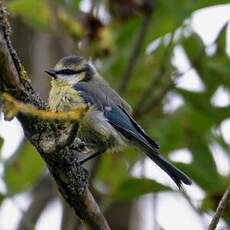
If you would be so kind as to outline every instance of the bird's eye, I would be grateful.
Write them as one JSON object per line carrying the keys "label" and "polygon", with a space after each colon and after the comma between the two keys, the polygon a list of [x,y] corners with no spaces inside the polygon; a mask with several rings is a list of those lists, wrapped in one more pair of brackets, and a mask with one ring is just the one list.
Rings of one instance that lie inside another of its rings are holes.
{"label": "bird's eye", "polygon": [[68,69],[63,69],[58,71],[57,70],[57,74],[62,75],[73,75],[78,73],[79,72],[74,70]]}

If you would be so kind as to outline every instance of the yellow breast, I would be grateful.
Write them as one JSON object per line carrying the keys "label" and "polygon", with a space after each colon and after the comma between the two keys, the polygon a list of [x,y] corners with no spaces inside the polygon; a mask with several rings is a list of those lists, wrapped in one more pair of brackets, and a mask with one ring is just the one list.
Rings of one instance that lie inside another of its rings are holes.
{"label": "yellow breast", "polygon": [[82,103],[82,99],[81,98],[78,94],[78,92],[69,85],[65,84],[61,84],[54,81],[52,81],[52,87],[50,91],[48,102],[50,110],[54,112],[67,112],[71,110],[75,106],[79,103]]}

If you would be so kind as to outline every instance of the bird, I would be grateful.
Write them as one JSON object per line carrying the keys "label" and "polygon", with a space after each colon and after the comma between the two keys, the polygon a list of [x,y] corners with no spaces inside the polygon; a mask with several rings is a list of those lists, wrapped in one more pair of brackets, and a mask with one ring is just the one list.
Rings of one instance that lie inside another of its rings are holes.
{"label": "bird", "polygon": [[81,165],[91,159],[108,151],[120,151],[127,147],[133,148],[145,154],[171,177],[171,178],[180,189],[182,184],[191,185],[192,183],[191,179],[184,173],[163,157],[159,152],[159,146],[132,117],[132,107],[123,99],[119,95],[101,76],[92,64],[88,63],[83,57],[77,55],[64,57],[58,61],[54,68],[44,71],[52,78],[51,83],[51,89],[49,94],[48,103],[49,107],[52,112],[67,112],[72,110],[79,105],[87,105],[89,109],[83,118],[79,122],[79,126],[76,135],[82,142],[94,152],[79,162]]}

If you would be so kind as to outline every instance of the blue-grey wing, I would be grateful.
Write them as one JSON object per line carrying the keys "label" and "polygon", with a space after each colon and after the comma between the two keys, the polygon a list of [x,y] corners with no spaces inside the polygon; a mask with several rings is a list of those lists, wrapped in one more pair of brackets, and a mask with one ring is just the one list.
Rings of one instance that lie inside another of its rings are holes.
{"label": "blue-grey wing", "polygon": [[154,151],[158,151],[156,150],[159,149],[159,145],[152,139],[148,136],[136,121],[124,110],[118,106],[114,105],[109,110],[105,112],[105,115],[108,120],[123,136],[132,141],[137,141],[142,145]]}
{"label": "blue-grey wing", "polygon": [[182,182],[188,185],[192,183],[190,179],[181,171],[174,166],[162,156],[158,152],[159,146],[154,140],[150,138],[140,126],[130,115],[124,108],[119,105],[114,103],[114,101],[107,97],[103,91],[97,90],[89,90],[86,85],[79,85],[74,87],[79,92],[81,96],[85,101],[86,103],[90,103],[98,108],[97,109],[103,112],[105,117],[112,126],[135,146],[141,150],[160,167],[172,178],[180,189]]}
{"label": "blue-grey wing", "polygon": [[90,103],[92,105],[96,106],[98,110],[103,111],[104,107],[103,105],[103,101],[100,100],[100,98],[95,97],[95,95],[85,87],[80,84],[76,84],[74,87],[75,90],[77,90],[80,96],[84,101],[86,103]]}
{"label": "blue-grey wing", "polygon": [[132,124],[138,132],[140,134],[153,146],[158,149],[159,149],[159,145],[150,137],[148,136],[142,128],[131,116],[131,115],[122,108],[119,105],[119,107],[126,115],[130,120],[132,123]]}
{"label": "blue-grey wing", "polygon": [[119,105],[113,104],[115,103],[100,90],[89,90],[88,85],[83,83],[81,84],[77,83],[74,88],[79,92],[80,96],[84,99],[85,103],[89,103],[97,107],[98,110],[102,111],[110,124],[122,134],[125,138],[135,141],[139,141],[143,145],[153,150],[159,149],[159,145],[151,138],[149,137],[141,127],[129,114],[126,110]]}
{"label": "blue-grey wing", "polygon": [[91,96],[95,99],[97,104],[114,104],[119,106],[127,111],[128,113],[132,113],[132,109],[130,105],[119,96],[102,78],[98,79],[87,82],[81,81],[74,86],[75,89],[86,92],[86,94],[87,94]]}

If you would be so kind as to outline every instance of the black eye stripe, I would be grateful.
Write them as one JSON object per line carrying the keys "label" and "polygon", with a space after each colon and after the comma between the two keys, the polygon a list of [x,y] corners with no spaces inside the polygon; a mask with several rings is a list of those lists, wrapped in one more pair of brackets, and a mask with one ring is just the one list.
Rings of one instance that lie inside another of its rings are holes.
{"label": "black eye stripe", "polygon": [[83,69],[76,71],[77,70],[67,69],[63,69],[56,71],[56,74],[59,75],[72,75],[81,73],[86,71],[86,70],[84,67]]}
{"label": "black eye stripe", "polygon": [[58,74],[63,75],[71,75],[76,74],[76,71],[69,69],[63,69],[56,72],[56,74],[57,74],[60,75]]}

